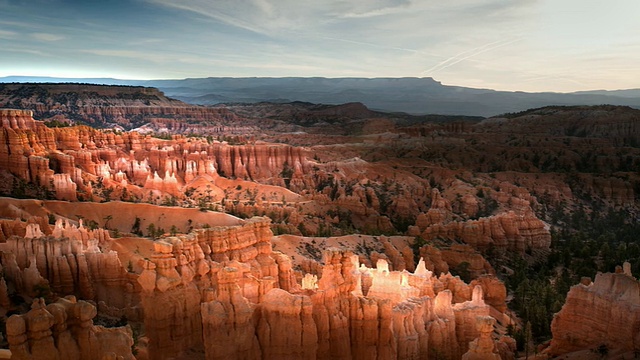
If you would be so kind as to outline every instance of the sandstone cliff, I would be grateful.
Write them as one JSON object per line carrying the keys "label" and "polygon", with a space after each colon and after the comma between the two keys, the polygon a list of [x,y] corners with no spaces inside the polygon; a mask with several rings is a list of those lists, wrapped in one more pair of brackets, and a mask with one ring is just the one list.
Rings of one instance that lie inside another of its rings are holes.
{"label": "sandstone cliff", "polygon": [[[281,175],[285,169],[292,169],[293,179],[310,170],[304,149],[287,146],[261,143],[252,145],[234,146],[218,142],[210,143],[205,140],[182,138],[171,141],[165,141],[135,133],[122,133],[104,132],[85,127],[63,128],[48,128],[43,123],[32,119],[30,111],[14,110],[1,110],[0,115],[3,125],[0,137],[0,169],[10,172],[18,179],[50,191],[52,196],[58,199],[75,201],[79,193],[85,199],[107,200],[118,197],[124,200],[148,198],[157,199],[172,196],[183,197],[181,190],[200,187],[198,181],[204,181],[213,187],[219,174],[229,178],[244,179],[284,185]],[[13,193],[24,192],[20,184],[14,184],[9,190]]]}
{"label": "sandstone cliff", "polygon": [[12,359],[21,360],[48,360],[67,359],[71,360],[92,359],[104,359],[135,360],[132,350],[133,340],[130,326],[115,328],[107,328],[93,325],[93,318],[97,315],[96,307],[85,301],[77,301],[72,295],[45,306],[44,299],[35,299],[30,311],[22,315],[13,315],[6,321],[6,329]]}
{"label": "sandstone cliff", "polygon": [[631,276],[629,263],[625,263],[624,270],[619,273],[598,273],[593,283],[576,285],[572,287],[567,296],[567,300],[561,311],[555,315],[551,327],[553,338],[547,353],[553,356],[557,356],[581,350],[596,350],[602,348],[607,350],[609,358],[622,358],[626,356],[632,357],[640,351],[640,332],[636,331],[640,328],[640,285],[637,279]]}
{"label": "sandstone cliff", "polygon": [[114,317],[126,316],[132,319],[140,319],[139,309],[134,305],[137,301],[133,282],[121,263],[116,252],[105,250],[99,245],[107,243],[111,240],[107,232],[101,229],[93,230],[86,229],[81,222],[79,228],[59,218],[50,235],[44,235],[37,224],[28,225],[24,237],[12,236],[0,245],[2,253],[2,268],[8,281],[12,283],[18,293],[33,297],[44,291],[46,296],[48,291],[64,295],[75,295],[82,299],[94,301],[100,305],[102,311]]}
{"label": "sandstone cliff", "polygon": [[462,222],[451,222],[447,224],[437,224],[427,227],[422,234],[423,239],[433,240],[437,238],[454,239],[459,239],[475,248],[486,249],[492,246],[506,249],[510,251],[522,253],[528,249],[548,249],[551,241],[551,235],[543,222],[531,214],[527,215],[517,215],[514,211],[495,216]]}
{"label": "sandstone cliff", "polygon": [[[56,209],[59,219],[45,234],[36,222],[13,227],[2,247],[2,265],[7,283],[0,282],[0,300],[4,306],[13,307],[5,289],[11,287],[26,295],[35,288],[49,288],[51,297],[74,294],[79,298],[96,301],[101,314],[143,324],[142,353],[153,359],[169,358],[190,351],[201,351],[209,359],[222,359],[233,353],[246,359],[301,358],[425,358],[437,356],[457,360],[467,349],[468,343],[478,336],[474,318],[504,307],[504,298],[491,280],[469,285],[447,273],[437,277],[420,262],[413,272],[390,270],[388,262],[380,256],[375,262],[376,268],[361,266],[358,257],[349,252],[335,249],[326,251],[313,274],[305,274],[304,281],[297,280],[290,257],[272,250],[272,235],[267,218],[255,218],[247,220],[221,218],[209,228],[195,229],[189,233],[163,237],[151,243],[152,252],[138,255],[131,249],[123,249],[124,239],[112,239],[103,229],[89,230],[79,220],[78,225],[64,218],[67,202],[7,201],[6,212],[17,211],[40,213]],[[386,238],[388,258],[398,270],[409,264],[393,245]],[[160,207],[143,204],[126,204],[135,213],[144,209],[147,218]],[[121,255],[138,261],[127,271],[120,260]],[[111,219],[113,227],[130,226],[117,214]],[[92,211],[103,214],[102,209],[117,203],[93,204],[97,210],[85,211],[88,218]],[[131,346],[124,339],[118,346]],[[117,254],[108,248],[119,248],[121,253]],[[91,204],[80,204],[78,211]]]}
{"label": "sandstone cliff", "polygon": [[[109,86],[82,84],[0,84],[0,107],[13,107],[32,110],[38,119],[77,122],[103,127],[112,127],[116,125],[130,129],[149,122],[155,132],[180,133],[197,131],[201,134],[208,132],[212,134],[228,133],[229,125],[239,122],[240,118],[223,108],[214,108],[190,105],[177,100],[168,98],[161,92],[154,88],[127,86]],[[188,128],[186,123],[193,123]]]}

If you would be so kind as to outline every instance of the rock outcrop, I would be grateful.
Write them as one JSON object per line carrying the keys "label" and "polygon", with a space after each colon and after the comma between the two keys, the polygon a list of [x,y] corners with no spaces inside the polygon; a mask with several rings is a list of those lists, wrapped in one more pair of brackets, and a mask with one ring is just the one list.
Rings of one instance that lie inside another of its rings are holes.
{"label": "rock outcrop", "polygon": [[104,359],[135,360],[132,351],[133,342],[132,331],[129,326],[114,328],[107,328],[93,324],[93,319],[97,313],[96,307],[85,301],[77,301],[72,295],[45,306],[44,299],[35,299],[30,311],[22,315],[12,315],[6,322],[7,339],[12,356],[11,359],[20,360],[48,360],[67,359],[71,360],[92,359]]}
{"label": "rock outcrop", "polygon": [[491,337],[494,329],[495,319],[489,316],[478,316],[476,319],[476,328],[479,333],[479,336],[469,344],[469,351],[462,356],[462,360],[500,360],[501,358],[497,351],[494,341]]}
{"label": "rock outcrop", "polygon": [[632,356],[640,351],[640,315],[640,284],[637,279],[632,277],[629,264],[625,262],[623,273],[597,273],[594,283],[574,285],[569,292],[565,303],[560,312],[555,315],[551,325],[553,337],[548,352],[551,356],[557,356],[581,350],[596,350],[601,347],[607,350],[610,357],[617,356],[621,358],[626,354]]}
{"label": "rock outcrop", "polygon": [[[0,135],[0,168],[11,173],[17,178],[41,187],[51,192],[49,196],[63,200],[76,201],[78,192],[85,198],[109,200],[114,194],[121,194],[121,200],[130,200],[129,196],[136,195],[139,199],[150,193],[183,198],[182,192],[198,177],[208,177],[212,182],[219,175],[231,178],[246,179],[284,185],[281,175],[284,170],[291,169],[293,178],[299,177],[311,168],[303,149],[285,145],[264,143],[234,146],[219,142],[209,143],[203,139],[198,140],[181,137],[170,141],[166,141],[134,133],[108,133],[82,126],[70,128],[48,128],[42,122],[33,120],[29,111],[11,110],[2,110],[0,116],[3,126]],[[15,184],[11,190],[18,191],[19,184]]]}
{"label": "rock outcrop", "polygon": [[[429,358],[430,351],[446,358],[457,358],[466,350],[468,342],[476,336],[475,322],[465,320],[473,318],[479,314],[488,315],[490,307],[483,302],[481,286],[475,287],[473,299],[452,305],[453,294],[461,289],[455,286],[450,290],[442,290],[449,286],[442,283],[449,278],[436,278],[421,265],[415,273],[389,271],[385,260],[379,260],[377,269],[358,267],[357,256],[331,249],[325,253],[322,275],[317,285],[305,286],[302,295],[294,295],[276,288],[267,293],[257,307],[259,320],[256,329],[256,336],[262,348],[262,358],[342,358],[346,359],[393,358]],[[289,332],[277,330],[286,327],[298,336],[291,338],[284,336],[274,337],[274,334],[284,334]],[[250,329],[245,319],[242,329]]]}
{"label": "rock outcrop", "polygon": [[518,215],[512,211],[491,217],[461,222],[452,222],[445,224],[437,224],[429,226],[422,234],[423,239],[432,240],[439,238],[450,239],[459,239],[477,249],[487,249],[492,246],[523,254],[525,250],[548,249],[551,241],[551,235],[543,222],[532,215]]}
{"label": "rock outcrop", "polygon": [[203,348],[207,359],[223,359],[233,354],[239,358],[251,359],[294,358],[320,359],[325,358],[358,359],[381,358],[427,358],[431,350],[448,359],[456,359],[466,350],[468,342],[477,336],[475,315],[489,315],[490,307],[483,301],[482,286],[471,287],[452,275],[436,277],[420,263],[414,273],[390,271],[385,260],[379,259],[376,270],[359,266],[358,256],[335,249],[325,251],[320,277],[306,276],[302,286],[296,281],[286,256],[271,251],[268,223],[263,219],[255,218],[239,226],[199,230],[187,236],[169,237],[154,243],[155,253],[143,265],[144,269],[138,280],[145,293],[142,297],[151,358],[167,358],[189,349]]}
{"label": "rock outcrop", "polygon": [[121,263],[115,251],[103,251],[98,244],[110,241],[108,233],[103,229],[87,230],[80,221],[80,228],[59,219],[53,229],[52,235],[44,235],[37,224],[29,224],[25,237],[13,236],[0,245],[2,253],[2,266],[7,280],[11,282],[18,292],[32,297],[45,295],[49,291],[59,294],[77,296],[82,299],[94,301],[101,305],[101,310],[115,317],[127,316],[131,319],[139,319],[140,316],[135,306],[136,298],[134,284]]}
{"label": "rock outcrop", "polygon": [[488,262],[479,252],[468,245],[459,244],[455,244],[449,247],[440,248],[430,245],[426,245],[420,249],[420,255],[425,261],[427,269],[433,271],[437,274],[447,273],[451,270],[455,270],[458,272],[464,272],[464,276],[471,278],[476,278],[482,275],[488,274],[495,275],[495,271]]}
{"label": "rock outcrop", "polygon": [[[230,130],[232,124],[238,123],[240,129],[248,130],[240,122],[240,118],[226,109],[190,105],[174,99],[168,98],[161,92],[156,89],[137,86],[112,86],[81,84],[17,84],[4,84],[0,89],[0,107],[11,105],[31,110],[38,118],[54,120],[61,122],[78,121],[102,127],[120,126],[126,128],[136,127],[148,123],[157,131],[173,134],[197,131],[201,134],[207,132],[215,134]],[[185,127],[188,122],[195,123]]]}

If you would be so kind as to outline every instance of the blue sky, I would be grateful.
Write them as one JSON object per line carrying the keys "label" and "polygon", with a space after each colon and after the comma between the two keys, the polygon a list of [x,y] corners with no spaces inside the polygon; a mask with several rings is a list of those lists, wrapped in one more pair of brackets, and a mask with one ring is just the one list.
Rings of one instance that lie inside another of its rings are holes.
{"label": "blue sky", "polygon": [[333,0],[95,0],[73,1],[51,0],[0,0],[0,76],[19,75],[70,77],[110,77],[136,79],[156,79],[219,76],[425,77],[430,76],[445,84],[506,90],[539,91],[569,91],[593,89],[640,88],[640,1],[636,0],[434,0],[381,0],[359,1]]}

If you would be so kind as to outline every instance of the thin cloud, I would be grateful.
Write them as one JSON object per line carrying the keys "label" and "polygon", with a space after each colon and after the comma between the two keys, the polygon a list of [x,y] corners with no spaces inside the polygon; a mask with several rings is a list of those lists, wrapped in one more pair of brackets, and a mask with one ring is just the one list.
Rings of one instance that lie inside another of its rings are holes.
{"label": "thin cloud", "polygon": [[398,6],[389,6],[376,9],[369,10],[364,12],[355,12],[347,13],[341,16],[343,18],[367,18],[384,16],[401,13],[408,11],[409,7],[409,3],[405,3]]}
{"label": "thin cloud", "polygon": [[181,63],[195,65],[212,65],[212,60],[207,58],[177,53],[161,53],[144,51],[128,50],[100,49],[90,49],[88,50],[79,50],[83,53],[105,57],[123,58],[149,62],[160,64],[170,64]]}
{"label": "thin cloud", "polygon": [[336,41],[372,47],[391,50],[395,50],[413,53],[433,57],[438,57],[442,58],[444,56],[431,53],[427,53],[419,50],[392,46],[383,45],[372,43],[342,38],[329,37],[325,36],[320,36],[316,38],[318,38],[327,40]]}
{"label": "thin cloud", "polygon": [[268,32],[264,29],[254,26],[249,22],[243,20],[233,16],[226,12],[221,11],[215,8],[215,2],[203,1],[194,1],[182,3],[175,2],[171,0],[146,0],[152,3],[165,7],[177,9],[194,13],[218,21],[227,25],[262,35],[268,35]]}
{"label": "thin cloud", "polygon": [[121,50],[114,50],[92,49],[86,50],[81,50],[81,52],[94,55],[112,57],[128,58],[141,60],[143,59],[149,61],[158,60],[153,55],[146,52],[141,51]]}
{"label": "thin cloud", "polygon": [[141,39],[127,42],[128,45],[137,46],[148,44],[154,44],[166,42],[168,40],[164,39],[152,38],[154,39]]}
{"label": "thin cloud", "polygon": [[11,31],[0,30],[0,38],[8,39],[12,39],[16,37],[18,33]]}
{"label": "thin cloud", "polygon": [[[189,77],[224,76],[359,76],[368,77],[391,76],[437,76],[438,81],[462,86],[489,85],[493,88],[523,90],[573,90],[591,86],[600,88],[632,86],[638,88],[640,49],[637,40],[640,28],[632,10],[640,6],[639,0],[621,0],[614,7],[592,1],[594,6],[579,7],[580,0],[457,0],[446,2],[435,0],[214,0],[141,0],[110,2],[92,2],[81,7],[71,2],[49,0],[32,2],[8,0],[8,8],[0,6],[0,41],[7,56],[0,60],[0,69],[38,69],[52,71],[68,65],[76,72],[151,75],[161,78],[175,73]],[[140,22],[131,23],[123,14],[133,17],[140,15]],[[602,19],[598,24],[592,25],[591,18]],[[584,86],[571,81],[585,82]]]}
{"label": "thin cloud", "polygon": [[53,34],[47,33],[32,33],[30,36],[39,41],[48,42],[52,42],[59,41],[65,39],[65,37],[60,35]]}
{"label": "thin cloud", "polygon": [[51,57],[52,55],[48,53],[38,50],[20,48],[12,47],[7,47],[2,49],[3,52],[8,53],[14,52],[15,53],[24,53],[41,57]]}

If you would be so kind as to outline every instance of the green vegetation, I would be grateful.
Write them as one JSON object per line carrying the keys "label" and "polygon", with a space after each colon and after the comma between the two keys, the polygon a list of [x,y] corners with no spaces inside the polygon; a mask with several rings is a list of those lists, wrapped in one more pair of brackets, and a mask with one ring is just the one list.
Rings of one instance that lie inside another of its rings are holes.
{"label": "green vegetation", "polygon": [[[488,257],[496,269],[503,265],[513,269],[513,274],[507,277],[505,281],[508,291],[515,296],[509,305],[530,328],[532,338],[537,344],[551,338],[550,325],[554,314],[560,311],[570,287],[580,282],[583,277],[594,279],[597,272],[614,272],[616,267],[626,261],[631,262],[633,274],[640,274],[640,247],[635,239],[640,230],[640,222],[632,217],[624,210],[610,210],[602,212],[586,212],[582,206],[571,212],[564,206],[558,206],[553,213],[549,215],[557,230],[552,230],[551,252],[547,257],[513,256],[503,263],[494,258]],[[513,332],[520,350],[527,336],[525,328]]]}
{"label": "green vegetation", "polygon": [[165,233],[165,230],[159,227],[156,227],[154,223],[150,223],[147,228],[147,232],[148,236],[155,240],[161,236]]}
{"label": "green vegetation", "polygon": [[453,276],[458,276],[464,281],[469,284],[473,279],[469,270],[469,268],[471,264],[469,262],[463,261],[450,270]]}
{"label": "green vegetation", "polygon": [[141,223],[141,219],[140,218],[136,216],[134,222],[131,229],[131,233],[136,234],[134,235],[142,236],[142,232],[140,228]]}
{"label": "green vegetation", "polygon": [[285,161],[283,165],[283,169],[280,175],[283,178],[286,188],[290,188],[290,182],[294,172],[294,169],[290,167],[287,161]]}
{"label": "green vegetation", "polygon": [[38,185],[13,176],[12,185],[9,192],[5,192],[0,195],[5,196],[21,199],[28,199],[30,198],[44,200],[56,200],[56,193],[53,189],[53,184],[48,188]]}
{"label": "green vegetation", "polygon": [[44,123],[47,127],[54,128],[58,128],[69,127],[70,125],[69,123],[60,121],[58,120],[51,120],[49,121],[45,121]]}

